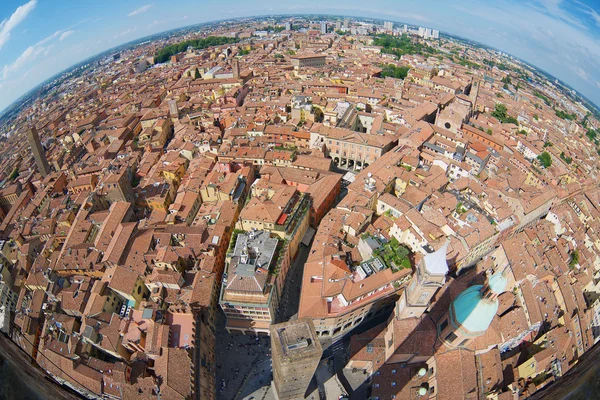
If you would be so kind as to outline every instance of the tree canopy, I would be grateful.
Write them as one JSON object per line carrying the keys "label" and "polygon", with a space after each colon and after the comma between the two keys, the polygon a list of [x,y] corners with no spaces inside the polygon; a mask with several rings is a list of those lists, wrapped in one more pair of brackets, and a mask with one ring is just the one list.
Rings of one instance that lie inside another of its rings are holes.
{"label": "tree canopy", "polygon": [[577,117],[575,113],[570,114],[567,112],[561,110],[555,109],[555,114],[560,118],[566,120],[576,120]]}
{"label": "tree canopy", "polygon": [[544,168],[547,168],[551,166],[552,164],[552,160],[551,155],[547,152],[545,151],[537,157],[540,162]]}
{"label": "tree canopy", "polygon": [[402,66],[399,67],[392,64],[387,64],[382,67],[383,71],[382,69],[381,76],[384,77],[391,77],[399,79],[404,79],[407,75],[410,67]]}
{"label": "tree canopy", "polygon": [[500,122],[505,123],[512,123],[516,125],[518,125],[519,124],[517,119],[513,117],[508,115],[506,106],[504,104],[498,103],[497,103],[495,107],[495,110],[490,114],[494,117],[497,118]]}
{"label": "tree canopy", "polygon": [[169,59],[174,55],[184,51],[191,47],[195,49],[202,49],[215,46],[234,43],[238,41],[238,39],[232,37],[210,36],[209,37],[184,41],[179,43],[167,46],[157,51],[155,58],[156,63],[163,63],[170,60]]}
{"label": "tree canopy", "polygon": [[398,37],[390,35],[384,34],[374,38],[373,43],[376,46],[382,46],[382,53],[392,54],[398,57],[407,54],[433,54],[438,51],[434,48],[418,42],[413,42],[409,36],[405,35]]}
{"label": "tree canopy", "polygon": [[593,129],[588,129],[586,133],[586,135],[590,140],[594,141],[597,135],[597,131]]}

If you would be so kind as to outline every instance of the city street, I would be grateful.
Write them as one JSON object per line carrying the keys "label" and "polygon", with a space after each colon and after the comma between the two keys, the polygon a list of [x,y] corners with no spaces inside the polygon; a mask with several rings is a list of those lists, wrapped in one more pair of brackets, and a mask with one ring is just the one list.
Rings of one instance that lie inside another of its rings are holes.
{"label": "city street", "polygon": [[[225,400],[238,399],[271,399],[273,395],[271,386],[272,376],[270,350],[270,338],[266,336],[243,335],[239,333],[229,334],[225,328],[225,317],[223,313],[219,312],[216,337],[216,359],[217,367],[216,378],[217,398]],[[284,288],[277,316],[277,322],[286,321],[297,317],[300,290],[303,268],[309,253],[309,248],[305,246],[300,246],[298,253],[288,274]]]}
{"label": "city street", "polygon": [[[229,334],[225,328],[225,317],[223,313],[219,313],[216,337],[216,383],[217,399],[229,400],[245,398],[240,396],[242,387],[250,380],[254,383],[262,382],[261,386],[269,386],[271,381],[270,354],[270,338],[266,336],[253,336],[236,333]],[[260,376],[256,374],[255,367],[259,367]],[[249,375],[253,375],[252,380]]]}
{"label": "city street", "polygon": [[304,266],[308,257],[310,248],[303,245],[300,245],[298,252],[286,279],[277,315],[277,322],[285,322],[297,318],[297,314],[299,305],[301,285]]}

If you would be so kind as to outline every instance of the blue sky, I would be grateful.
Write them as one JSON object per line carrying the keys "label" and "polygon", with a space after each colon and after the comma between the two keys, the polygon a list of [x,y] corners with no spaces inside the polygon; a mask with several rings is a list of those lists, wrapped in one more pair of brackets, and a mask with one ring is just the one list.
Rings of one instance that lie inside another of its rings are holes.
{"label": "blue sky", "polygon": [[41,82],[75,63],[102,51],[137,38],[177,27],[215,20],[254,15],[310,12],[331,14],[375,17],[425,26],[466,37],[494,47],[519,57],[547,71],[571,85],[596,103],[600,105],[600,0],[497,0],[490,2],[483,0],[372,0],[368,2],[356,0],[305,1],[271,0],[258,1],[238,0],[203,1],[185,0],[104,0],[100,1],[70,0],[0,0],[0,107],[1,111],[17,98]]}

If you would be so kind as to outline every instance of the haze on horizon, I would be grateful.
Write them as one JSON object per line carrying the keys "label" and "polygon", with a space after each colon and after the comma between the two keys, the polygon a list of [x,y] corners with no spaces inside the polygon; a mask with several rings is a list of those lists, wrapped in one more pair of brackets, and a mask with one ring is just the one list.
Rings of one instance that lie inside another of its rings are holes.
{"label": "haze on horizon", "polygon": [[409,0],[376,0],[367,4],[356,0],[303,3],[267,0],[253,5],[237,0],[205,3],[191,0],[181,0],[175,4],[162,0],[138,0],[127,2],[108,0],[101,3],[85,3],[72,0],[4,0],[0,7],[0,111],[43,81],[79,62],[108,49],[139,38],[171,29],[210,21],[250,16],[288,14],[329,14],[376,18],[424,26],[477,41],[518,57],[551,74],[570,85],[595,103],[600,105],[600,9],[591,0],[499,0],[491,4],[479,1],[461,0],[450,3],[438,0],[431,0],[426,6],[421,2]]}

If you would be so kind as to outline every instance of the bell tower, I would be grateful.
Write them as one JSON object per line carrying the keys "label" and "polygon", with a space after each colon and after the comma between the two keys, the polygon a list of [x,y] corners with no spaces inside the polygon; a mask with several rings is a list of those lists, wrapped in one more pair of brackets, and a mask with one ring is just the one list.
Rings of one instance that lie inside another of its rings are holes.
{"label": "bell tower", "polygon": [[444,285],[448,271],[446,256],[449,241],[446,241],[440,249],[423,257],[418,265],[409,285],[402,295],[398,302],[396,310],[396,319],[403,319],[415,317],[420,317],[428,308],[431,300],[439,288]]}

